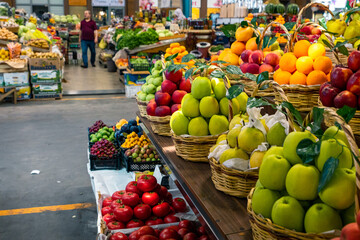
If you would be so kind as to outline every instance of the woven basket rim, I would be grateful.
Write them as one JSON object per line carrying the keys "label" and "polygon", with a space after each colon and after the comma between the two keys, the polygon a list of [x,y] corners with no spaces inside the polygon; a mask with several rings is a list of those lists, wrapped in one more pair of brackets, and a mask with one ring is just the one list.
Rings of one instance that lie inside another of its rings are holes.
{"label": "woven basket rim", "polygon": [[148,115],[148,120],[152,122],[161,123],[166,123],[170,121],[171,116],[166,116],[162,117],[156,116],[152,116]]}
{"label": "woven basket rim", "polygon": [[292,89],[309,90],[317,90],[319,89],[321,85],[320,84],[318,85],[306,85],[294,84],[292,85],[288,84],[284,84],[280,86],[283,88],[288,89]]}
{"label": "woven basket rim", "polygon": [[148,101],[143,101],[138,98],[138,96],[136,96],[136,100],[138,105],[146,105],[150,102]]}
{"label": "woven basket rim", "polygon": [[203,140],[209,139],[210,140],[217,139],[220,135],[225,134],[229,131],[216,135],[212,135],[200,136],[184,135],[176,135],[171,129],[172,138],[173,136],[175,140],[178,140],[185,141],[189,139],[194,140],[194,139]]}
{"label": "woven basket rim", "polygon": [[235,169],[229,168],[220,163],[214,158],[209,158],[209,162],[211,167],[217,168],[220,169],[221,172],[230,176],[241,177],[243,177],[238,175],[245,175],[258,178],[258,171],[243,171]]}

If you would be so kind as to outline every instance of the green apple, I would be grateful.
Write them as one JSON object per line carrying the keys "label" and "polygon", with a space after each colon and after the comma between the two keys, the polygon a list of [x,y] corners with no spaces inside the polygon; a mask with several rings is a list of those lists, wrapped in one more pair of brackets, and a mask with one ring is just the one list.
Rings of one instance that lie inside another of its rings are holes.
{"label": "green apple", "polygon": [[188,131],[189,135],[194,136],[205,136],[209,135],[208,126],[207,122],[206,121],[203,117],[198,117],[191,119],[188,126]]}
{"label": "green apple", "polygon": [[153,79],[152,83],[156,86],[160,86],[161,85],[163,81],[163,77],[161,76],[157,77],[153,78]]}
{"label": "green apple", "polygon": [[176,135],[179,135],[188,134],[188,130],[189,120],[186,116],[185,117],[181,110],[180,111],[176,111],[176,112],[172,114],[170,121],[170,126],[173,131]]}
{"label": "green apple", "polygon": [[292,166],[288,173],[286,177],[286,189],[290,196],[294,197],[298,200],[313,200],[317,198],[317,190],[320,178],[320,172],[315,166],[309,165],[299,164],[295,164],[297,165]]}
{"label": "green apple", "polygon": [[283,146],[283,143],[286,137],[285,128],[278,122],[271,127],[267,133],[267,142],[272,146]]}
{"label": "green apple", "polygon": [[341,210],[341,214],[342,222],[344,226],[350,223],[356,222],[355,213],[355,203],[353,204],[348,208],[342,211]]}
{"label": "green apple", "polygon": [[155,98],[155,95],[153,94],[147,94],[146,99],[146,101],[149,101]]}
{"label": "green apple", "polygon": [[267,156],[274,155],[274,154],[279,155],[283,157],[284,157],[283,152],[283,147],[277,146],[273,146],[269,149],[268,149],[264,156],[265,159]]}
{"label": "green apple", "polygon": [[193,95],[189,93],[185,95],[184,96],[181,102],[181,106],[183,114],[187,117],[193,117],[191,118],[197,117],[200,115],[199,106],[199,101],[192,96]]}
{"label": "green apple", "polygon": [[154,94],[156,91],[156,86],[153,84],[148,84],[147,89],[146,87],[146,92],[150,94]]}
{"label": "green apple", "polygon": [[161,85],[157,87],[156,91],[161,91]]}
{"label": "green apple", "polygon": [[[222,115],[227,116],[229,115],[229,100],[225,97],[221,99],[219,104],[220,106],[220,111]],[[235,97],[234,99],[230,100],[232,101],[232,109],[233,115],[235,115],[239,113],[239,104]]]}
{"label": "green apple", "polygon": [[304,227],[304,218],[305,212],[303,208],[299,202],[294,198],[290,196],[284,196],[277,200],[274,204],[271,215],[272,219],[272,221],[276,224],[291,230],[296,230],[294,231],[302,232]]}
{"label": "green apple", "polygon": [[147,79],[146,78],[146,82],[148,85],[153,84],[153,80],[154,78],[155,77],[151,76]]}
{"label": "green apple", "polygon": [[152,74],[153,77],[156,77],[161,76],[160,71],[155,69],[153,69]]}
{"label": "green apple", "polygon": [[308,210],[305,215],[304,224],[306,233],[321,233],[332,230],[336,229],[341,230],[342,226],[342,221],[340,216],[337,211],[332,208],[329,206],[323,203],[318,203],[313,205],[308,209]]}
{"label": "green apple", "polygon": [[260,187],[264,188],[265,187],[261,184],[260,180],[257,180],[255,187],[258,188],[256,187]]}
{"label": "green apple", "polygon": [[226,96],[226,90],[225,85],[223,80],[218,78],[212,78],[211,83],[213,91],[217,100],[219,101]]}
{"label": "green apple", "polygon": [[246,112],[247,103],[248,99],[248,95],[244,92],[243,92],[236,97],[236,98],[239,104],[239,108],[240,112]]}
{"label": "green apple", "polygon": [[234,118],[230,121],[229,126],[229,130],[231,130],[237,125],[241,125],[242,127],[242,119],[239,114],[232,117]]}
{"label": "green apple", "polygon": [[305,132],[293,132],[289,133],[285,139],[283,146],[283,153],[285,158],[293,165],[297,164],[298,163],[302,163],[301,159],[298,155],[296,151],[297,147],[300,142],[301,141],[305,139],[309,139],[313,141],[314,142],[316,141],[316,137],[306,130]]}
{"label": "green apple", "polygon": [[195,98],[199,100],[203,98],[203,97],[210,96],[211,94],[211,84],[210,80],[206,77],[197,77],[193,80],[191,88],[191,93],[193,96]]}
{"label": "green apple", "polygon": [[225,150],[221,155],[219,159],[219,163],[221,164],[225,162],[227,160],[235,158],[239,158],[241,159],[248,160],[249,158],[249,157],[242,149],[236,148],[232,148]]}
{"label": "green apple", "polygon": [[142,101],[146,101],[147,94],[141,91],[138,93],[138,98]]}
{"label": "green apple", "polygon": [[355,198],[356,182],[355,184],[356,179],[355,172],[349,169],[343,168],[337,168],[334,172],[333,176],[319,194],[322,201],[328,205],[336,209],[342,210],[347,208],[351,206],[354,202]]}
{"label": "green apple", "polygon": [[157,60],[154,65],[154,69],[159,70],[159,72],[162,68],[162,64],[161,60]]}
{"label": "green apple", "polygon": [[261,214],[263,217],[267,218],[271,218],[271,214],[274,203],[281,197],[280,193],[277,191],[270,190],[263,187],[256,187],[254,193],[252,197],[252,207],[253,211],[257,214]]}
{"label": "green apple", "polygon": [[266,141],[265,137],[262,131],[254,127],[244,127],[246,128],[242,128],[240,133],[238,136],[238,147],[240,147],[242,149],[247,152],[251,152],[255,150],[261,143]]}
{"label": "green apple", "polygon": [[229,146],[233,148],[237,146],[237,139],[242,127],[240,126],[235,128],[234,128],[229,131],[227,135],[227,141]]}
{"label": "green apple", "polygon": [[219,113],[219,105],[217,100],[212,96],[206,96],[200,100],[200,106],[199,104],[200,113],[203,117],[207,118],[211,118],[214,114],[215,115]]}
{"label": "green apple", "polygon": [[219,115],[213,115],[210,120],[209,123],[209,130],[211,135],[217,135],[227,131],[229,126],[229,124],[228,120],[225,116]]}
{"label": "green apple", "polygon": [[340,129],[336,126],[332,126],[328,128],[327,128],[322,137],[322,140],[325,140],[333,138],[340,140],[342,140],[350,149],[350,145],[348,141],[344,131]]}
{"label": "green apple", "polygon": [[285,189],[285,184],[286,176],[291,167],[289,163],[286,159],[281,156],[277,155],[271,155],[263,159],[262,164],[261,163],[259,174],[259,179],[262,185],[266,188],[273,190],[281,191]]}
{"label": "green apple", "polygon": [[333,139],[329,139],[321,142],[320,153],[316,159],[315,158],[315,163],[319,170],[322,171],[324,165],[327,160],[331,157],[337,158],[339,159],[339,163],[338,168],[351,168],[352,166],[352,161],[353,161],[351,152],[349,149],[342,140]]}

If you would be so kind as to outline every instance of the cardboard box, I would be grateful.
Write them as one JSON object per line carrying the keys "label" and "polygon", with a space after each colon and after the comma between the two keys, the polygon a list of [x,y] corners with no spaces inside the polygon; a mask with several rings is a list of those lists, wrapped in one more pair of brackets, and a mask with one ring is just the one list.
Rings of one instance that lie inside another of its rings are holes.
{"label": "cardboard box", "polygon": [[145,84],[146,80],[144,79],[149,75],[147,74],[131,74],[127,72],[124,72],[124,75],[125,85],[133,86],[137,86]]}
{"label": "cardboard box", "polygon": [[27,72],[23,72],[5,73],[1,74],[3,77],[3,85],[6,86],[25,86],[29,85],[29,72],[25,71]]}
{"label": "cardboard box", "polygon": [[29,86],[24,86],[20,87],[16,87],[17,91],[17,99],[19,100],[23,100],[30,99],[31,97],[31,87]]}
{"label": "cardboard box", "polygon": [[31,58],[30,57],[29,64],[30,71],[37,70],[60,70],[61,67],[60,58],[49,59],[45,58]]}
{"label": "cardboard box", "polygon": [[141,85],[139,86],[132,86],[126,85],[125,88],[125,94],[127,98],[135,98],[138,92],[141,91]]}
{"label": "cardboard box", "polygon": [[34,95],[50,95],[62,93],[62,88],[61,83],[56,83],[58,84],[33,84],[33,91],[32,91]]}
{"label": "cardboard box", "polygon": [[28,71],[28,67],[27,60],[22,61],[15,62],[9,61],[4,61],[0,62],[0,73],[4,73],[19,72],[24,72]]}
{"label": "cardboard box", "polygon": [[40,84],[48,84],[59,83],[61,79],[61,69],[59,70],[31,70],[30,74],[31,76],[31,83]]}

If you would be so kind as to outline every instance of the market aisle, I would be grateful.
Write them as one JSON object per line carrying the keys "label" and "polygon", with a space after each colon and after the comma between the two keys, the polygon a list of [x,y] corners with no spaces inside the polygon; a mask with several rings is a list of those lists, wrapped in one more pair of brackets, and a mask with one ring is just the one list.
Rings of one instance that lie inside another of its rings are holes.
{"label": "market aisle", "polygon": [[[0,140],[1,165],[0,170],[0,210],[4,210],[70,204],[85,203],[96,204],[86,167],[87,158],[86,154],[87,148],[87,126],[100,119],[106,123],[115,122],[121,118],[131,119],[135,117],[136,102],[119,95],[111,96],[91,96],[72,98],[66,98],[56,101],[32,101],[24,102],[15,106],[9,103],[1,104],[0,125],[2,136]],[[96,209],[94,205],[83,209],[5,216],[0,216],[0,233],[1,239],[39,239],[64,239],[68,240],[95,239],[96,233]],[[34,168],[41,171],[39,175],[29,175]]]}
{"label": "market aisle", "polygon": [[65,65],[65,78],[67,82],[63,83],[63,88],[64,94],[76,92],[82,93],[89,92],[96,94],[97,93],[106,91],[112,93],[124,93],[124,85],[119,79],[120,76],[118,72],[108,72],[106,68],[104,68],[97,63],[95,68],[90,66],[86,69],[81,68],[80,65]]}

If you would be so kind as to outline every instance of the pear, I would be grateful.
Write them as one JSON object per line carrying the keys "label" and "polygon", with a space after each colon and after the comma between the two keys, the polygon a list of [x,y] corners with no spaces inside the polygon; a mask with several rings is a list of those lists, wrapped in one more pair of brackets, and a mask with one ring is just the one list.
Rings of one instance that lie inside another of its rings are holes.
{"label": "pear", "polygon": [[331,157],[337,158],[339,159],[339,163],[338,168],[349,168],[349,170],[352,166],[352,156],[351,151],[350,151],[342,140],[330,139],[322,141],[320,149],[320,153],[318,156],[315,160],[315,164],[321,172],[322,170],[324,165],[327,160]]}
{"label": "pear", "polygon": [[283,153],[285,158],[293,165],[297,164],[298,163],[302,163],[301,159],[296,152],[297,147],[300,142],[301,141],[305,139],[309,139],[314,142],[316,141],[316,137],[306,130],[305,132],[292,132],[287,135],[283,144]]}
{"label": "pear", "polygon": [[322,137],[322,140],[326,140],[332,138],[336,138],[334,139],[342,140],[350,149],[350,145],[344,131],[340,129],[336,126],[332,126],[328,128],[327,128]]}
{"label": "pear", "polygon": [[199,106],[199,101],[192,96],[193,95],[189,93],[185,95],[184,96],[181,102],[181,106],[183,114],[187,117],[193,117],[191,118],[197,117],[200,115]]}
{"label": "pear", "polygon": [[219,101],[226,96],[226,90],[225,85],[222,79],[217,78],[213,78],[211,81],[212,88],[216,98]]}
{"label": "pear", "polygon": [[282,146],[284,141],[286,137],[285,129],[279,122],[275,124],[269,129],[269,130],[267,134],[267,141],[271,146],[275,145],[278,146]]}
{"label": "pear", "polygon": [[239,158],[241,159],[248,160],[249,158],[249,157],[242,149],[238,148],[232,148],[224,151],[221,155],[219,160],[220,164],[224,163],[227,160],[235,158]]}
{"label": "pear", "polygon": [[202,98],[199,105],[200,113],[203,117],[207,118],[211,118],[214,114],[215,115],[219,113],[219,105],[217,100],[212,96],[208,96],[203,98]]}
{"label": "pear", "polygon": [[228,120],[225,116],[219,115],[213,115],[210,120],[209,123],[209,130],[211,135],[217,135],[227,131],[229,126],[229,124]]}
{"label": "pear", "polygon": [[248,99],[248,95],[244,92],[240,93],[242,94],[239,94],[236,98],[239,104],[239,108],[240,112],[246,112],[246,108]]}
{"label": "pear", "polygon": [[189,135],[196,136],[205,136],[209,134],[208,127],[208,125],[206,121],[203,117],[198,117],[191,119],[188,125],[188,131]]}
{"label": "pear", "polygon": [[242,127],[236,127],[229,131],[229,133],[227,135],[227,141],[229,146],[233,148],[237,145],[237,138],[240,132]]}
{"label": "pear", "polygon": [[216,144],[218,144],[222,141],[227,139],[227,135],[225,134],[223,134],[219,136],[216,142]]}
{"label": "pear", "polygon": [[[225,97],[220,100],[220,111],[222,115],[227,116],[229,115],[229,100]],[[239,104],[235,97],[233,100],[232,98],[232,109],[233,115],[235,115],[239,113]]]}
{"label": "pear", "polygon": [[247,152],[251,152],[255,150],[258,146],[259,145],[266,140],[264,135],[259,129],[252,127],[245,127],[247,128],[242,128],[240,133],[238,136],[238,146],[242,149]]}
{"label": "pear", "polygon": [[187,117],[186,118],[182,112],[183,111],[176,111],[171,117],[170,122],[170,126],[173,131],[176,135],[188,134],[188,130],[189,120]]}
{"label": "pear", "polygon": [[240,115],[235,115],[231,121],[230,122],[229,126],[229,130],[232,130],[235,126],[236,125],[238,124],[241,125],[242,117],[241,119]]}
{"label": "pear", "polygon": [[267,151],[260,152],[262,151],[255,151],[251,154],[250,159],[250,168],[253,168],[260,167],[262,163],[262,161],[266,152]]}

